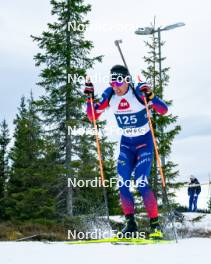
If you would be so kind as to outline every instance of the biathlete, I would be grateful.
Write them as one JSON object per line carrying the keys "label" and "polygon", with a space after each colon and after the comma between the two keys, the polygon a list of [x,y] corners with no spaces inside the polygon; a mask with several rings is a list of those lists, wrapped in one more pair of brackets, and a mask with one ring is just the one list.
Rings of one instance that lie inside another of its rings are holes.
{"label": "biathlete", "polygon": [[[116,65],[111,68],[111,81],[110,86],[103,93],[100,101],[94,103],[95,118],[98,119],[107,107],[111,108],[116,118],[117,123],[122,132],[120,147],[120,151],[117,166],[118,174],[122,182],[126,183],[131,180],[131,175],[134,171],[134,180],[139,192],[143,199],[144,204],[150,223],[151,231],[149,235],[150,238],[163,238],[163,234],[159,223],[157,202],[155,196],[150,187],[148,182],[152,165],[153,157],[153,142],[148,120],[146,109],[143,98],[145,96],[151,108],[161,115],[167,114],[168,109],[166,105],[162,100],[155,96],[146,82],[139,82],[135,89],[131,84],[131,78],[127,69],[127,68],[121,65]],[[123,234],[133,233],[137,231],[137,225],[134,216],[135,212],[133,195],[130,191],[128,184],[122,184],[119,188],[121,204],[123,212],[126,218],[126,225],[122,231]],[[90,98],[94,98],[94,88],[92,82],[86,82],[84,93],[86,95],[87,107],[87,114],[90,121],[93,121],[93,119]]]}

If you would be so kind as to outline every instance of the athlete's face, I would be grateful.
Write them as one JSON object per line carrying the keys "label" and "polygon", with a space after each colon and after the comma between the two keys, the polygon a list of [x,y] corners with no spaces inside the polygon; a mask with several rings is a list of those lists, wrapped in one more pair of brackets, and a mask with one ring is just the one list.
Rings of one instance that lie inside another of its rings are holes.
{"label": "athlete's face", "polygon": [[118,83],[120,82],[112,82],[111,84],[114,91],[116,95],[121,96],[125,94],[128,88],[129,84],[126,82]]}

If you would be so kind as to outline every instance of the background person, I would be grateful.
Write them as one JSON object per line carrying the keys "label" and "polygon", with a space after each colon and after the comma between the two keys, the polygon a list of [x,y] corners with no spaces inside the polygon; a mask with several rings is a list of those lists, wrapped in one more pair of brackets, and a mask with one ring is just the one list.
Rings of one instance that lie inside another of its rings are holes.
{"label": "background person", "polygon": [[199,182],[197,178],[195,176],[191,175],[190,177],[190,181],[188,189],[189,201],[189,212],[196,212],[197,210],[197,205],[198,197],[201,191],[201,187]]}

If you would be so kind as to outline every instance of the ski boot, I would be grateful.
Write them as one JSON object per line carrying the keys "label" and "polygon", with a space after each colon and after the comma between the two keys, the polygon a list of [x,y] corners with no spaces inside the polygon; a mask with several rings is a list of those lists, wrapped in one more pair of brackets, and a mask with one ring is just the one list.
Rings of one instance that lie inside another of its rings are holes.
{"label": "ski boot", "polygon": [[136,237],[136,233],[138,230],[136,222],[133,214],[128,215],[124,216],[126,217],[126,226],[123,228],[121,234],[122,232],[123,237],[128,238]]}
{"label": "ski boot", "polygon": [[159,222],[158,217],[154,218],[151,218],[150,221],[150,226],[151,230],[149,236],[150,239],[159,239],[157,240],[163,239],[163,233],[160,226]]}

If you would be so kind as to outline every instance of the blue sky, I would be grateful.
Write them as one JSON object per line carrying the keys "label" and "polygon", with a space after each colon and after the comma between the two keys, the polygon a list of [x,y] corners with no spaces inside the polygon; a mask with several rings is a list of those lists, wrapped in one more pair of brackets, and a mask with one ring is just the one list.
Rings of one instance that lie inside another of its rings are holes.
{"label": "blue sky", "polygon": [[[147,36],[138,36],[133,33],[138,27],[149,26],[156,14],[157,25],[164,26],[178,22],[184,22],[187,26],[162,33],[162,40],[167,41],[161,53],[167,57],[165,64],[171,67],[170,74],[170,83],[164,92],[165,99],[173,99],[174,104],[169,111],[180,117],[178,122],[182,127],[182,132],[176,139],[173,146],[171,158],[179,165],[182,180],[187,180],[190,174],[194,174],[203,182],[208,181],[208,174],[211,170],[211,108],[210,104],[211,96],[210,64],[211,60],[211,20],[210,16],[211,6],[209,0],[195,1],[172,1],[162,0],[158,1],[152,0],[111,1],[111,0],[104,1],[88,0],[92,5],[92,11],[88,16],[93,27],[88,29],[86,34],[87,38],[93,41],[95,46],[93,55],[104,55],[103,64],[96,64],[94,70],[89,72],[92,76],[96,71],[104,75],[108,75],[110,67],[121,62],[119,55],[114,44],[114,40],[123,39],[122,47],[131,71],[135,74],[140,73],[145,66],[143,58],[147,51],[143,41],[147,40]],[[47,28],[46,24],[51,21],[49,0],[28,1],[24,0],[10,2],[2,1],[0,11],[0,23],[1,27],[0,42],[1,47],[0,52],[1,63],[0,68],[0,77],[1,81],[0,88],[1,93],[0,100],[0,121],[5,117],[11,128],[22,95],[29,95],[31,88],[36,97],[44,91],[35,85],[38,80],[39,69],[35,68],[33,58],[38,50],[36,44],[31,41],[30,34],[38,35]],[[96,82],[95,86],[98,94],[102,93],[107,83]],[[110,124],[114,122],[109,110],[104,116],[109,119]],[[101,24],[101,30],[95,28]]]}

